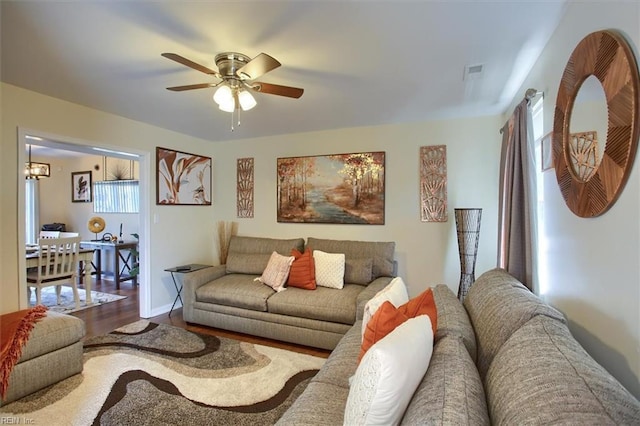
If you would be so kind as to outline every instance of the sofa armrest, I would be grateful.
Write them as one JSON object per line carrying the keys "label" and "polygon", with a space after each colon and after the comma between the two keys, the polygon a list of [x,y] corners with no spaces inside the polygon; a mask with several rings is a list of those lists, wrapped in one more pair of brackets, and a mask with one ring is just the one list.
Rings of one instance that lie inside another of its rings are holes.
{"label": "sofa armrest", "polygon": [[193,307],[196,300],[195,293],[198,288],[207,283],[226,275],[226,265],[218,265],[191,272],[183,275],[183,293],[182,297],[183,301],[183,319],[188,322],[192,321],[193,315]]}
{"label": "sofa armrest", "polygon": [[358,296],[356,302],[356,320],[362,320],[363,318],[364,308],[367,302],[377,294],[381,290],[385,287],[392,281],[393,277],[379,277],[366,286],[366,287]]}

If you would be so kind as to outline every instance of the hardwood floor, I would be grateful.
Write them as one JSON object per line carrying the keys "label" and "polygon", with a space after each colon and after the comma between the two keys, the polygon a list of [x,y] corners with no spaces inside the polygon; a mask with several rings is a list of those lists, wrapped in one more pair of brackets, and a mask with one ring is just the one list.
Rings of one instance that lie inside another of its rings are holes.
{"label": "hardwood floor", "polygon": [[[120,290],[116,289],[115,282],[105,279],[97,280],[93,277],[92,290],[127,296],[127,298],[73,313],[71,314],[85,321],[86,329],[86,337],[106,334],[115,329],[139,320],[139,301],[137,288],[133,288],[130,282],[122,283]],[[174,309],[171,315],[165,314],[150,318],[149,321],[157,323],[168,324],[195,332],[240,340],[251,343],[274,347],[326,358],[330,353],[330,351],[247,335],[195,324],[186,323],[182,317],[182,308]],[[81,283],[78,288],[85,288]]]}

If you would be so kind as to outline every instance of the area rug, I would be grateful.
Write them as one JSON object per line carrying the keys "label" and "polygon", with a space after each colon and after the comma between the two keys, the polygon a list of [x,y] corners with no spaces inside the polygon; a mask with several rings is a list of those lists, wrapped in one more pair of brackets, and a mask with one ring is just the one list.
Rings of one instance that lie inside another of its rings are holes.
{"label": "area rug", "polygon": [[[127,296],[120,295],[95,291],[91,291],[92,304],[86,305],[86,291],[83,289],[78,289],[80,300],[80,307],[76,310],[72,287],[62,286],[61,297],[61,302],[58,306],[55,290],[55,286],[42,288],[41,302],[51,310],[57,312],[66,314],[79,311],[126,298]],[[36,303],[36,296],[35,289],[32,289],[29,304],[33,307]]]}
{"label": "area rug", "polygon": [[303,391],[310,380],[324,364],[325,359],[295,352],[218,337],[199,334],[165,324],[157,324],[142,320],[103,336],[88,338],[84,345],[84,368],[83,373],[0,408],[0,415],[25,419],[31,424],[104,425],[144,424],[149,425],[269,425],[275,423]]}

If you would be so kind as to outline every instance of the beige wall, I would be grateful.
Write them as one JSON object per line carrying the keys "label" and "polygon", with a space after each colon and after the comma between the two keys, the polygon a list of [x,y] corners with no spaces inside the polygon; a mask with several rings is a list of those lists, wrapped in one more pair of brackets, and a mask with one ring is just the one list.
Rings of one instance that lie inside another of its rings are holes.
{"label": "beige wall", "polygon": [[[558,187],[554,170],[545,172],[543,190],[545,231],[542,242],[546,248],[541,254],[541,259],[546,265],[541,274],[541,289],[545,298],[564,313],[568,320],[573,333],[590,354],[630,390],[636,397],[640,398],[640,245],[640,174],[637,157],[629,180],[616,204],[607,213],[597,218],[585,219],[574,216],[565,204]],[[640,42],[640,2],[571,2],[566,15],[522,88],[522,94],[528,86],[544,91],[544,134],[552,130],[553,114],[560,79],[569,56],[579,41],[593,31],[610,28],[621,30],[631,43],[637,59]]]}
{"label": "beige wall", "polygon": [[[214,207],[168,207],[155,205],[155,179],[150,179],[151,163],[155,161],[155,146],[161,146],[179,149],[189,152],[210,152],[211,142],[198,139],[56,99],[45,96],[2,83],[1,88],[2,125],[0,185],[2,190],[1,199],[0,241],[1,253],[0,260],[1,284],[0,313],[8,312],[25,306],[26,292],[22,291],[18,278],[23,250],[19,242],[19,235],[23,235],[24,218],[18,218],[18,185],[23,182],[22,168],[18,169],[19,156],[24,160],[17,141],[18,128],[32,130],[53,136],[62,136],[67,140],[81,145],[98,146],[106,148],[126,148],[142,155],[141,168],[141,181],[145,179],[149,202],[141,207],[141,214],[146,215],[148,226],[140,228],[141,245],[148,256],[141,259],[143,268],[142,277],[147,283],[141,289],[141,298],[145,298],[145,291],[150,292],[149,304],[141,308],[151,314],[162,312],[165,306],[171,304],[175,291],[168,275],[162,269],[188,262],[208,263],[213,256],[213,247],[211,230],[214,222]],[[153,222],[154,214],[159,219]]]}
{"label": "beige wall", "polygon": [[[122,238],[126,241],[136,239],[130,234],[139,232],[139,214],[123,213],[94,213],[94,203],[75,203],[71,201],[71,172],[92,172],[92,182],[104,180],[103,156],[99,156],[76,153],[73,158],[65,157],[45,157],[32,155],[33,161],[45,162],[51,165],[51,177],[39,180],[40,225],[53,222],[64,223],[68,232],[78,232],[84,240],[96,239],[96,235],[88,230],[88,219],[94,216],[101,216],[105,221],[106,225],[105,230],[97,235],[99,239],[107,232],[118,237],[121,223],[123,232]],[[102,270],[109,272],[114,272],[114,253],[102,251]],[[137,172],[133,177],[138,178]],[[117,161],[117,159],[110,159],[110,161]],[[133,170],[138,170],[137,165]]]}
{"label": "beige wall", "polygon": [[[216,218],[220,220],[236,220],[239,224],[239,233],[245,235],[280,237],[311,237],[384,241],[395,241],[399,275],[405,279],[412,295],[416,295],[427,287],[443,282],[457,292],[460,269],[453,211],[454,207],[482,207],[483,211],[477,271],[481,272],[495,266],[497,241],[497,187],[499,168],[499,153],[501,120],[496,116],[475,119],[357,128],[279,136],[250,140],[216,143],[213,148],[216,159],[215,188]],[[290,224],[276,222],[276,159],[282,157],[356,152],[386,151],[386,165],[385,225]],[[448,205],[449,221],[442,223],[420,222],[419,197],[419,172],[418,157],[420,145],[447,145],[448,181]],[[237,158],[255,157],[255,219],[236,219],[236,195],[235,180]]]}
{"label": "beige wall", "polygon": [[[123,239],[134,239],[130,234],[139,232],[139,214],[109,213],[95,213],[93,209],[93,203],[75,203],[71,201],[71,173],[75,172],[88,171],[92,172],[92,182],[103,181],[103,157],[94,155],[78,154],[72,158],[50,157],[33,157],[35,161],[43,161],[51,164],[51,178],[41,179],[39,183],[40,187],[40,224],[58,222],[66,224],[67,232],[78,232],[83,239],[96,239],[95,235],[88,230],[88,219],[94,216],[99,216],[105,219],[106,225],[105,230],[97,236],[99,237],[107,231],[115,236],[119,234],[120,224],[123,224]],[[97,164],[99,170],[94,169]]]}
{"label": "beige wall", "polygon": [[[219,220],[238,220],[241,234],[276,237],[291,236],[396,241],[399,272],[406,280],[412,295],[436,283],[446,283],[456,292],[459,278],[459,265],[453,207],[480,207],[484,208],[477,272],[494,267],[496,255],[496,228],[497,182],[501,118],[494,117],[390,126],[357,128],[220,143],[203,141],[40,95],[3,84],[3,150],[2,167],[3,191],[3,254],[1,264],[8,280],[2,283],[2,312],[18,308],[18,236],[15,223],[23,223],[17,216],[17,158],[16,127],[21,126],[47,133],[66,136],[82,144],[103,144],[109,147],[131,147],[142,152],[153,153],[156,146],[175,147],[186,151],[211,155],[214,160],[214,207],[195,207],[155,206],[155,180],[148,181],[151,196],[146,215],[150,232],[144,238],[149,247],[150,313],[155,314],[167,311],[175,291],[165,268],[188,262],[216,263],[215,223]],[[386,223],[382,226],[310,224],[277,224],[275,216],[275,165],[277,157],[381,150],[386,152]],[[442,223],[424,223],[420,221],[418,201],[418,152],[421,145],[447,144],[448,170],[449,221]],[[236,158],[253,156],[256,160],[255,219],[236,219],[235,202]]]}

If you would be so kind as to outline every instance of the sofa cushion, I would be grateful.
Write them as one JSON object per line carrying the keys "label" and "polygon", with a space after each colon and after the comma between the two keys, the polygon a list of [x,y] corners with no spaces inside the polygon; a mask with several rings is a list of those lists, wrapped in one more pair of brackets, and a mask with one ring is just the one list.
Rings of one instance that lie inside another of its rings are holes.
{"label": "sofa cushion", "polygon": [[478,347],[477,364],[480,375],[483,379],[493,359],[493,358],[503,344],[515,331],[532,318],[538,315],[545,315],[563,322],[565,321],[561,313],[543,302],[515,278],[502,269],[495,268],[481,275],[471,287],[464,301],[464,305],[468,312],[475,331]]}
{"label": "sofa cushion", "polygon": [[369,284],[372,280],[372,270],[373,260],[370,258],[351,258],[345,260],[344,282],[365,285]]}
{"label": "sofa cushion", "polygon": [[334,385],[312,381],[302,394],[276,423],[277,426],[307,426],[330,425],[342,425],[343,423],[345,406],[349,389],[340,387]]}
{"label": "sofa cushion", "polygon": [[212,303],[259,311],[267,311],[267,299],[275,293],[273,289],[258,282],[254,281],[255,276],[243,274],[227,274],[196,289],[196,302]]}
{"label": "sofa cushion", "polygon": [[307,246],[314,250],[319,250],[332,253],[344,253],[347,259],[368,258],[372,258],[372,280],[381,276],[393,276],[394,270],[394,260],[395,242],[375,242],[361,241],[339,240],[324,239],[309,237],[307,240]]}
{"label": "sofa cushion", "polygon": [[343,253],[328,253],[318,250],[313,250],[313,255],[316,274],[316,282],[317,286],[327,287],[331,288],[340,289],[344,286],[344,278],[345,258]]}
{"label": "sofa cushion", "polygon": [[459,336],[445,336],[435,343],[428,369],[420,384],[415,392],[400,424],[409,425],[427,424],[432,425],[490,425],[482,382],[475,365],[469,354],[465,345]]}
{"label": "sofa cushion", "polygon": [[559,321],[545,316],[536,316],[512,334],[496,355],[487,373],[485,384],[490,415],[494,424],[572,424],[597,425],[612,424],[625,425],[638,424],[640,417],[640,403],[600,365],[594,361],[573,337],[566,325]]}
{"label": "sofa cushion", "polygon": [[59,313],[49,310],[44,318],[37,322],[29,335],[29,339],[22,349],[21,356],[18,362],[23,362],[36,357],[46,354],[73,344],[81,340],[85,335],[85,322],[74,316]]}
{"label": "sofa cushion", "polygon": [[315,266],[311,250],[307,249],[302,253],[296,249],[292,249],[291,254],[295,259],[291,266],[286,285],[289,287],[296,287],[310,290],[314,290],[316,287],[315,272]]}
{"label": "sofa cushion", "polygon": [[233,236],[230,240],[226,265],[227,269],[227,273],[240,273],[258,275],[262,274],[268,263],[272,252],[275,251],[282,255],[288,256],[292,249],[303,250],[304,242],[303,238],[293,239],[278,239],[238,236]]}
{"label": "sofa cushion", "polygon": [[361,321],[357,321],[345,334],[336,347],[330,354],[323,367],[312,380],[330,384],[349,389],[349,378],[354,375],[357,367],[357,358],[361,348]]}
{"label": "sofa cushion", "polygon": [[273,295],[267,302],[269,312],[279,314],[347,324],[355,323],[357,295],[364,289],[361,285],[347,284],[340,290],[317,286],[316,290],[310,291],[294,287]]}
{"label": "sofa cushion", "polygon": [[427,370],[433,349],[433,335],[430,322],[426,315],[407,320],[368,350],[357,369],[351,384],[345,409],[344,424],[351,425],[378,424],[382,425],[399,423],[413,394]]}
{"label": "sofa cushion", "polygon": [[294,260],[294,256],[283,256],[274,251],[270,257],[268,264],[261,276],[255,279],[258,281],[269,286],[275,291],[279,292],[285,289],[285,283],[289,275],[290,267]]}
{"label": "sofa cushion", "polygon": [[226,273],[239,273],[257,275],[261,275],[267,265],[270,258],[270,254],[236,253],[228,256],[226,264]]}
{"label": "sofa cushion", "polygon": [[439,284],[432,288],[435,303],[437,310],[437,328],[434,340],[436,342],[446,336],[458,337],[461,338],[470,355],[472,360],[476,360],[477,349],[475,333],[472,326],[466,310],[455,294],[447,285]]}

